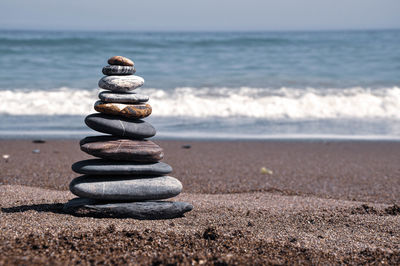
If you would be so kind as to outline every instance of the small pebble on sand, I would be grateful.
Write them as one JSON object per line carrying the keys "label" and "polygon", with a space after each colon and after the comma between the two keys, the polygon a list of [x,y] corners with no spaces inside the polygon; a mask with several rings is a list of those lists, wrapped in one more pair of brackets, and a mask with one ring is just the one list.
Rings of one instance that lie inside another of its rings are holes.
{"label": "small pebble on sand", "polygon": [[31,142],[36,143],[42,144],[46,142],[45,140],[41,139],[36,139]]}
{"label": "small pebble on sand", "polygon": [[261,167],[260,172],[261,174],[265,174],[272,175],[273,173],[273,171],[265,167]]}
{"label": "small pebble on sand", "polygon": [[10,156],[11,155],[5,154],[2,155],[2,156],[5,161],[8,162],[8,160]]}

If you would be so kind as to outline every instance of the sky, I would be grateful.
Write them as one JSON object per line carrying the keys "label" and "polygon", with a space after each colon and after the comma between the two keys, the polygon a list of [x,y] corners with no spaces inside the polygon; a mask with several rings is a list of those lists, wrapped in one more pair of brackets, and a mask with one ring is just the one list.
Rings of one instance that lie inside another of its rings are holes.
{"label": "sky", "polygon": [[400,0],[247,0],[243,1],[229,0],[140,0],[71,0],[67,1],[53,0],[0,0],[0,29],[69,30],[112,30],[161,31],[237,31],[302,30],[371,29],[387,29],[400,28]]}

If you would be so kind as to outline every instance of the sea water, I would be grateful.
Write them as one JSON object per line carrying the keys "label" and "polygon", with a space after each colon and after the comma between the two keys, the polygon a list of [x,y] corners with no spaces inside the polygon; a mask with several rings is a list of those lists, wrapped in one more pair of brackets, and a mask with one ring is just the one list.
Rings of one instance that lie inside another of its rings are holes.
{"label": "sea water", "polygon": [[96,84],[102,76],[101,70],[110,56],[121,55],[131,58],[135,63],[137,74],[145,79],[145,85],[137,92],[149,95],[153,113],[147,120],[157,128],[159,138],[262,139],[322,138],[338,139],[400,139],[400,30],[364,31],[288,32],[99,32],[11,31],[1,30],[0,35],[0,138],[49,137],[79,137],[97,133],[87,128],[83,121],[85,115],[94,112],[93,105],[100,90]]}

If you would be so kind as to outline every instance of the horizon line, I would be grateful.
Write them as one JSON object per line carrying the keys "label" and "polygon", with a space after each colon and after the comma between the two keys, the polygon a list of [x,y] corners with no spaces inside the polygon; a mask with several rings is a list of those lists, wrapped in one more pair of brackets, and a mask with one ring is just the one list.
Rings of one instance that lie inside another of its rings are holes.
{"label": "horizon line", "polygon": [[330,32],[343,32],[372,31],[396,31],[400,30],[400,28],[350,28],[346,29],[340,28],[318,29],[266,29],[262,30],[250,29],[216,29],[212,30],[198,29],[191,30],[177,29],[151,29],[147,30],[141,29],[133,29],[131,30],[127,29],[123,30],[117,29],[41,29],[19,28],[1,28],[0,26],[0,31],[21,31],[44,32],[113,32],[117,33],[132,32],[138,32],[143,33],[147,32],[158,33],[210,33],[217,32],[236,33],[252,32],[256,33],[269,32]]}

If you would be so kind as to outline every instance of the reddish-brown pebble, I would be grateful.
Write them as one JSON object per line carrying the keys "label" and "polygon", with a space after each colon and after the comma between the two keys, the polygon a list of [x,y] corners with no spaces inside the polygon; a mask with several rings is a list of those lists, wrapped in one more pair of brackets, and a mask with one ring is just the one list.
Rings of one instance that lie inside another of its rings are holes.
{"label": "reddish-brown pebble", "polygon": [[152,113],[152,107],[148,104],[134,104],[112,103],[108,103],[100,101],[97,101],[95,104],[94,109],[99,112],[106,114],[124,116],[122,117],[133,118],[144,118],[148,116]]}
{"label": "reddish-brown pebble", "polygon": [[130,66],[134,66],[134,62],[131,60],[125,57],[121,56],[115,56],[108,59],[108,64],[113,65]]}

